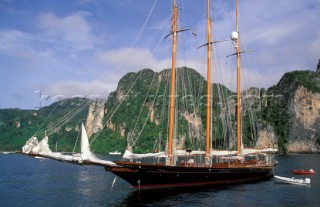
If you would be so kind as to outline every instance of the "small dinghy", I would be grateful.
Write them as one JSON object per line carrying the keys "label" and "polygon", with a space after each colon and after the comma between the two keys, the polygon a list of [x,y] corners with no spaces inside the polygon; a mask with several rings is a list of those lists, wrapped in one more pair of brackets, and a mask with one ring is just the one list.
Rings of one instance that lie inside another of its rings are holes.
{"label": "small dinghy", "polygon": [[292,173],[301,175],[310,174],[316,174],[316,172],[312,169],[308,170],[292,170]]}
{"label": "small dinghy", "polygon": [[303,185],[310,185],[311,181],[311,179],[309,178],[301,179],[293,178],[295,177],[290,178],[278,176],[274,175],[276,176],[274,176],[278,182],[290,184]]}

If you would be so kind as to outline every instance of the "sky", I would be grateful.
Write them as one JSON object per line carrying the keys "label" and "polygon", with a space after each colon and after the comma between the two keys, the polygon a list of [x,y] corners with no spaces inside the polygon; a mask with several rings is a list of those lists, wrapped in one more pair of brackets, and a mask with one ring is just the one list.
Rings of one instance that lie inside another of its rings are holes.
{"label": "sky", "polygon": [[[35,109],[61,99],[75,97],[93,98],[98,97],[106,98],[108,94],[116,89],[118,80],[128,72],[136,72],[144,68],[150,68],[157,71],[170,67],[171,38],[163,38],[170,33],[171,0],[9,0],[0,0],[0,108]],[[243,77],[247,77],[251,86],[267,88],[278,83],[284,73],[295,70],[315,70],[320,57],[320,0],[239,0],[239,28],[242,50],[255,50],[242,55],[241,61]],[[195,49],[205,43],[205,0],[177,0],[179,11],[179,28],[191,28],[190,30],[179,34],[177,67],[184,66],[195,68],[203,75],[205,70],[205,49]],[[212,0],[210,9],[213,27],[213,40],[229,40],[230,33],[235,30],[235,17],[234,0]],[[235,51],[230,41],[214,46],[214,65],[216,73],[212,76],[213,82],[223,83],[233,90],[235,77],[234,65],[235,59],[225,57]]]}

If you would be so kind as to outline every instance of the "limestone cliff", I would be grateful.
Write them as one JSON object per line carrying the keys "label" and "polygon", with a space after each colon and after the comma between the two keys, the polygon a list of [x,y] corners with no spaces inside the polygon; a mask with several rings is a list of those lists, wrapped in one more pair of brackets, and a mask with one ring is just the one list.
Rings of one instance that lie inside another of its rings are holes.
{"label": "limestone cliff", "polygon": [[[278,140],[273,126],[269,123],[261,118],[261,114],[263,113],[263,109],[267,107],[266,101],[267,97],[266,93],[264,89],[254,88],[250,88],[241,92],[241,96],[242,124],[242,140],[245,147],[261,149],[270,148],[278,149]],[[236,95],[233,95],[228,98],[227,107],[224,107],[224,109],[220,116],[225,116],[227,110],[228,123],[232,126],[228,128],[229,140],[229,148],[231,149],[236,146],[236,132],[237,128],[236,119]]]}
{"label": "limestone cliff", "polygon": [[276,136],[274,132],[274,128],[270,125],[269,124],[266,128],[259,130],[258,139],[256,143],[256,144],[255,148],[260,149],[264,149],[269,148],[278,149],[278,141]]}
{"label": "limestone cliff", "polygon": [[299,86],[295,92],[293,97],[290,102],[288,108],[292,114],[291,121],[292,124],[290,128],[289,135],[288,152],[318,152],[319,150],[317,143],[320,138],[320,93],[314,93],[310,91],[303,86]]}
{"label": "limestone cliff", "polygon": [[103,128],[103,122],[105,105],[105,101],[102,99],[98,100],[92,100],[90,104],[86,122],[86,128],[88,137],[90,137],[92,134],[97,132]]}
{"label": "limestone cliff", "polygon": [[[249,123],[252,133],[248,135],[250,136],[254,146],[247,146],[252,147],[259,149],[263,149],[270,148],[278,149],[278,140],[275,134],[274,127],[269,123],[257,116],[263,114],[262,110],[267,107],[265,99],[268,98],[265,92],[265,90],[257,88],[250,88],[245,90],[241,93],[242,101],[242,110],[243,116],[242,121],[244,122],[242,126],[248,126],[248,122]],[[243,133],[245,132],[243,129]],[[257,138],[252,137],[254,136]]]}
{"label": "limestone cliff", "polygon": [[285,74],[281,79],[277,85],[273,87],[273,91],[279,95],[278,103],[275,108],[276,113],[273,117],[274,123],[273,127],[279,127],[281,124],[281,130],[276,134],[282,138],[280,139],[285,141],[281,144],[284,144],[288,152],[320,152],[320,78],[320,74],[312,71],[293,71]]}

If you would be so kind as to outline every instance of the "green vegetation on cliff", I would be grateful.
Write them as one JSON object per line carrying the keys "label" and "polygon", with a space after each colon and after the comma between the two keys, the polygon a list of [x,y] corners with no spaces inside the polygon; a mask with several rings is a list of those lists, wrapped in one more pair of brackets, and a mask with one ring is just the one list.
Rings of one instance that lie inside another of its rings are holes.
{"label": "green vegetation on cliff", "polygon": [[[169,84],[170,70],[164,70],[158,73],[149,69],[145,69],[135,73],[128,73],[119,81],[117,90],[109,95],[106,105],[103,130],[93,136],[92,150],[97,153],[105,153],[116,150],[123,151],[128,147],[132,148],[134,152],[147,152],[165,149],[168,130],[168,116]],[[80,135],[80,123],[86,120],[90,100],[82,99],[68,99],[37,110],[0,109],[0,150],[19,150],[34,133],[40,139],[47,133],[49,137],[49,143],[53,151],[57,143],[58,151],[72,151],[75,144]],[[289,122],[292,116],[288,109],[289,100],[291,100],[295,91],[300,85],[315,93],[320,93],[320,74],[309,71],[294,71],[285,74],[277,84],[267,90],[254,88],[250,89],[251,98],[244,100],[242,133],[245,138],[244,145],[250,147],[254,146],[259,132],[267,126],[273,126],[276,135],[280,152],[286,153],[289,137],[288,133],[293,124]],[[178,146],[195,150],[203,149],[206,123],[206,80],[195,70],[188,68],[177,68],[176,103],[177,110],[176,117],[178,125],[176,132]],[[213,148],[222,149],[226,146],[231,149],[235,146],[230,144],[230,140],[234,142],[236,125],[235,94],[221,84],[213,84],[213,124]],[[79,111],[74,116],[69,113]]]}
{"label": "green vegetation on cliff", "polygon": [[291,126],[292,128],[292,123],[290,122],[292,115],[288,109],[290,102],[293,98],[295,92],[299,86],[303,86],[308,90],[314,93],[320,93],[320,74],[310,71],[294,71],[285,73],[277,85],[270,87],[267,92],[268,101],[268,105],[263,110],[263,118],[270,123],[274,128],[276,134],[278,138],[278,143],[279,151],[285,153],[287,152],[287,146],[289,139],[289,131]]}
{"label": "green vegetation on cliff", "polygon": [[[8,151],[15,150],[21,150],[22,147],[30,137],[34,135],[38,137],[39,141],[46,134],[50,135],[49,144],[53,147],[57,142],[57,149],[60,151],[70,151],[74,148],[75,141],[79,133],[79,130],[76,131],[77,126],[86,119],[88,111],[86,104],[89,100],[74,98],[76,99],[67,99],[54,103],[49,106],[43,107],[38,110],[3,109],[0,109],[0,150]],[[72,117],[70,113],[79,107],[79,112]],[[80,107],[84,107],[82,111]],[[69,114],[69,117],[65,116]]]}

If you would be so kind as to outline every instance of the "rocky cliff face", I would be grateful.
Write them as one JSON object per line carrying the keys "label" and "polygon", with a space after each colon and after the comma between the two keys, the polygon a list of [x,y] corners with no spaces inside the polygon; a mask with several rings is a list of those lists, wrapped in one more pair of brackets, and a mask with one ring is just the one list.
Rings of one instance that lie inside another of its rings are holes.
{"label": "rocky cliff face", "polygon": [[103,128],[103,121],[105,109],[105,101],[103,100],[92,100],[90,104],[87,118],[86,123],[86,128],[88,137],[89,137],[94,133],[96,133]]}
{"label": "rocky cliff face", "polygon": [[320,138],[320,93],[314,93],[302,86],[299,86],[295,92],[293,97],[291,100],[288,108],[292,114],[291,121],[292,124],[290,128],[289,135],[288,152],[318,152],[319,150],[317,143]]}
{"label": "rocky cliff face", "polygon": [[263,129],[259,130],[258,135],[258,140],[257,140],[255,148],[260,149],[264,149],[269,148],[278,149],[278,141],[274,131],[274,129],[271,125],[267,125],[267,127]]}
{"label": "rocky cliff face", "polygon": [[[294,71],[286,73],[275,87],[276,88],[275,92],[280,95],[278,107],[278,117],[274,117],[278,120],[284,119],[286,121],[282,121],[282,130],[280,133],[285,139],[285,145],[288,152],[320,152],[320,132],[319,134],[320,124],[319,120],[320,118],[319,108],[320,100],[320,74],[312,71]],[[274,122],[274,127],[277,127],[278,121]]]}
{"label": "rocky cliff face", "polygon": [[255,139],[252,147],[259,149],[263,149],[270,148],[278,149],[278,143],[277,145],[278,140],[275,134],[274,127],[270,124],[258,117],[258,114],[261,114],[263,108],[267,107],[265,99],[267,98],[264,90],[257,88],[252,88],[245,90],[241,93],[242,99],[242,106],[243,114],[249,115],[249,120],[245,120],[243,117],[243,121],[256,122],[251,124],[254,126],[255,133],[254,131],[252,136],[256,136],[256,141]]}

